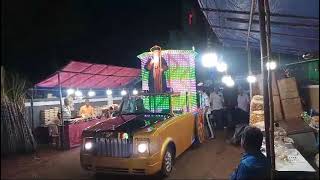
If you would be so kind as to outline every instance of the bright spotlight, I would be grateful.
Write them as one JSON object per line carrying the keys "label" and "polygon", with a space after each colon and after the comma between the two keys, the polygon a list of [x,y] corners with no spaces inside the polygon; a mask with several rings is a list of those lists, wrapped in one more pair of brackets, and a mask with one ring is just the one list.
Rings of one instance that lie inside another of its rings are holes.
{"label": "bright spotlight", "polygon": [[217,64],[217,71],[221,72],[225,72],[227,69],[227,64],[223,62],[221,62]]}
{"label": "bright spotlight", "polygon": [[132,93],[133,95],[137,95],[138,93],[138,92],[135,88]]}
{"label": "bright spotlight", "polygon": [[226,83],[226,86],[231,87],[233,87],[235,84],[234,80],[232,79]]}
{"label": "bright spotlight", "polygon": [[235,83],[233,79],[230,77],[232,76],[226,75],[222,77],[222,81],[225,85],[229,87],[233,87]]}
{"label": "bright spotlight", "polygon": [[123,91],[122,89],[121,94],[123,96],[127,95],[127,93],[124,89]]}
{"label": "bright spotlight", "polygon": [[112,95],[112,90],[108,89],[107,91],[106,89],[106,94],[108,95]]}
{"label": "bright spotlight", "polygon": [[95,96],[97,94],[93,91],[91,89],[88,93],[88,96],[91,97]]}
{"label": "bright spotlight", "polygon": [[77,97],[81,97],[82,96],[82,92],[78,90],[77,91],[76,89],[75,94]]}
{"label": "bright spotlight", "polygon": [[204,54],[202,57],[202,65],[205,67],[209,67],[207,68],[213,67],[217,65],[217,61],[218,59],[216,54],[214,53],[207,53],[209,54]]}
{"label": "bright spotlight", "polygon": [[75,90],[73,89],[68,89],[67,91],[67,95],[70,95],[75,93]]}
{"label": "bright spotlight", "polygon": [[250,75],[247,77],[247,81],[250,83],[255,83],[256,81],[256,77],[252,75]]}
{"label": "bright spotlight", "polygon": [[277,65],[275,61],[271,61],[266,63],[267,70],[272,70],[276,69]]}

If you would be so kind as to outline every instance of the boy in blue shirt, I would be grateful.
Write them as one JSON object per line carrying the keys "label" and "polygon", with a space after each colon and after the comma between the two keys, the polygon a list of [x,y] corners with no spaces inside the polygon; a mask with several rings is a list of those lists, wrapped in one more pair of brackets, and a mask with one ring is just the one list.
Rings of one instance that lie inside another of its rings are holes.
{"label": "boy in blue shirt", "polygon": [[270,166],[267,159],[264,155],[260,150],[262,143],[263,139],[263,135],[260,129],[255,127],[251,127],[249,126],[247,127],[246,127],[241,138],[241,146],[245,149],[245,153],[241,159],[240,163],[237,168],[233,173],[230,178],[232,180],[237,180],[266,179],[270,179]]}

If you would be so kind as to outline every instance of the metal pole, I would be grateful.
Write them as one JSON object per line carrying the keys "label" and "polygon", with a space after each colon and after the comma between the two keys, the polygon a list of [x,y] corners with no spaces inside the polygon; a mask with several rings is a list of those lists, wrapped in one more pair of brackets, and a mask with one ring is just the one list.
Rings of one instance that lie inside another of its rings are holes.
{"label": "metal pole", "polygon": [[270,116],[269,107],[269,100],[268,95],[269,97],[268,88],[268,83],[267,79],[268,75],[267,71],[265,71],[265,60],[267,56],[267,45],[266,38],[265,19],[265,11],[264,4],[263,0],[258,0],[259,19],[260,31],[260,40],[261,60],[261,71],[263,83],[263,89],[264,109],[264,117],[266,140],[266,148],[267,158],[270,164],[271,164],[270,159],[270,145],[269,120]]}
{"label": "metal pole", "polygon": [[31,88],[31,119],[32,125],[31,123],[32,132],[34,129],[34,115],[33,112],[34,114],[34,109],[32,108],[34,108],[33,104],[34,98],[34,88]]}
{"label": "metal pole", "polygon": [[[251,62],[251,50],[249,46],[247,50],[248,60],[248,74],[251,75],[252,75]],[[252,98],[252,94],[253,96],[252,89],[252,83],[249,83],[250,97],[251,100]]]}
{"label": "metal pole", "polygon": [[63,112],[62,97],[62,92],[61,83],[60,72],[58,72],[58,81],[59,87],[60,105],[61,111],[60,116],[62,128],[60,137],[61,137],[60,139],[61,143],[61,147],[64,148],[64,135],[65,137],[64,131],[64,127]]}
{"label": "metal pole", "polygon": [[[270,137],[270,146],[271,174],[271,179],[273,179],[274,178],[273,173],[274,168],[275,170],[275,161],[274,142],[274,112],[272,88],[272,77],[270,76],[274,76],[274,72],[273,71],[271,75],[271,70],[268,70],[268,89],[269,97],[268,95],[269,101],[269,107],[270,125],[269,129]],[[270,62],[271,56],[271,37],[270,18],[269,0],[264,0],[265,9],[266,17],[267,43],[267,61]]]}

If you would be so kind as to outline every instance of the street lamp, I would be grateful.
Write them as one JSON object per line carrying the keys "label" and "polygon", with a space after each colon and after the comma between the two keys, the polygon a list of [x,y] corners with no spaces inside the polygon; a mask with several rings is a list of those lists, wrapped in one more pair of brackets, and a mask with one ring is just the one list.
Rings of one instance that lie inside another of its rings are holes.
{"label": "street lamp", "polygon": [[276,69],[277,65],[275,61],[271,61],[266,63],[267,70],[272,70]]}
{"label": "street lamp", "polygon": [[218,58],[216,54],[214,53],[206,53],[208,54],[204,54],[202,57],[202,64],[203,66],[208,68],[213,67],[217,65]]}
{"label": "street lamp", "polygon": [[256,81],[256,77],[252,75],[249,75],[247,78],[248,83],[255,83]]}

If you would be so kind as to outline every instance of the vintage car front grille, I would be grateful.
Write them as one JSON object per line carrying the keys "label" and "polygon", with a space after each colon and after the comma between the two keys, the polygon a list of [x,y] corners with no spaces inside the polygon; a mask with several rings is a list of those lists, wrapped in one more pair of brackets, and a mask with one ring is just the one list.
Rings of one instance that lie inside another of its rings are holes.
{"label": "vintage car front grille", "polygon": [[97,156],[117,157],[120,158],[127,158],[131,156],[133,151],[133,144],[131,139],[127,139],[111,138],[96,138],[96,151],[95,151]]}

